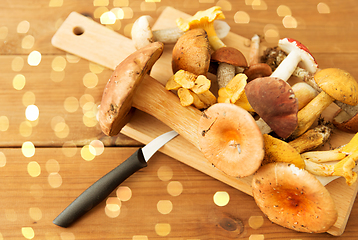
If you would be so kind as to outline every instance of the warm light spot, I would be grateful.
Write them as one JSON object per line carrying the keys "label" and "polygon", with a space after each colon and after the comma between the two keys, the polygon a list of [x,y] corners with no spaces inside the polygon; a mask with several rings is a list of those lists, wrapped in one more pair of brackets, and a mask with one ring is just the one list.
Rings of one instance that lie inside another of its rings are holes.
{"label": "warm light spot", "polygon": [[58,173],[60,169],[60,165],[59,165],[58,161],[57,161],[54,159],[49,159],[46,163],[46,169],[48,173]]}
{"label": "warm light spot", "polygon": [[93,6],[108,6],[109,4],[109,0],[94,0],[93,2]]}
{"label": "warm light spot", "polygon": [[40,208],[35,207],[31,207],[29,210],[29,214],[32,219],[36,221],[38,221],[42,219],[42,212]]}
{"label": "warm light spot", "polygon": [[96,113],[92,111],[90,111],[86,112],[83,116],[83,122],[85,126],[90,127],[95,127],[97,125],[98,121],[96,115]]}
{"label": "warm light spot", "polygon": [[154,2],[141,2],[140,6],[140,10],[144,12],[147,11],[156,11],[156,3]]}
{"label": "warm light spot", "polygon": [[317,9],[320,14],[329,14],[330,12],[330,8],[326,3],[320,2],[319,4],[318,2]]}
{"label": "warm light spot", "polygon": [[111,208],[115,208],[114,207],[110,205],[106,205],[105,210],[106,217],[107,215],[110,218],[115,218],[119,216],[121,212],[121,211],[120,207],[117,211],[113,211],[109,209]]}
{"label": "warm light spot", "polygon": [[98,140],[93,140],[89,145],[91,146],[90,150],[92,154],[96,155],[97,156],[101,155],[104,151],[104,145],[102,141]]}
{"label": "warm light spot", "polygon": [[254,229],[258,229],[262,226],[264,222],[264,218],[261,216],[251,216],[248,221],[250,227]]}
{"label": "warm light spot", "polygon": [[158,169],[157,174],[159,179],[163,181],[167,181],[171,180],[173,176],[173,172],[171,168],[168,166],[162,166]]}
{"label": "warm light spot", "polygon": [[297,28],[297,22],[295,18],[291,16],[285,16],[282,21],[284,27],[287,28]]}
{"label": "warm light spot", "polygon": [[0,167],[5,167],[6,165],[6,157],[4,153],[2,152],[0,152]]}
{"label": "warm light spot", "polygon": [[144,235],[136,235],[132,237],[132,240],[148,240],[148,237]]}
{"label": "warm light spot", "polygon": [[66,53],[66,60],[70,63],[77,63],[79,62],[81,58],[78,56],[68,53]]}
{"label": "warm light spot", "polygon": [[100,20],[101,24],[113,24],[115,23],[117,18],[116,19],[116,15],[113,12],[109,11],[110,12],[106,12],[101,15]]}
{"label": "warm light spot", "polygon": [[87,72],[83,78],[83,83],[85,87],[89,88],[93,88],[97,86],[98,82],[98,76],[95,74],[91,72],[88,73]]}
{"label": "warm light spot", "polygon": [[31,186],[30,189],[30,193],[33,197],[37,199],[41,199],[43,196],[44,195],[43,190],[41,186],[37,184],[35,184]]}
{"label": "warm light spot", "polygon": [[225,206],[229,203],[230,197],[228,193],[224,191],[219,191],[215,193],[213,198],[214,202],[217,206]]}
{"label": "warm light spot", "polygon": [[245,0],[245,4],[249,6],[250,4],[251,6],[254,0]]}
{"label": "warm light spot", "polygon": [[133,23],[131,23],[127,24],[124,28],[124,34],[125,36],[130,38],[131,36],[131,32],[133,25]]}
{"label": "warm light spot", "polygon": [[5,209],[5,217],[8,221],[13,222],[15,222],[17,219],[17,215],[14,209]]}
{"label": "warm light spot", "polygon": [[104,67],[95,63],[90,62],[89,64],[89,68],[92,73],[99,74],[103,72],[104,68]]}
{"label": "warm light spot", "polygon": [[183,189],[183,187],[181,183],[177,181],[174,181],[170,182],[167,186],[167,190],[170,195],[174,196],[178,196],[182,193]]}
{"label": "warm light spot", "polygon": [[36,51],[32,51],[28,56],[28,57],[27,61],[30,66],[35,66],[39,65],[41,61],[41,57],[42,57],[40,52]]}
{"label": "warm light spot", "polygon": [[22,57],[18,56],[16,57],[12,60],[12,62],[11,67],[13,71],[18,72],[22,70],[24,65],[24,59]]}
{"label": "warm light spot", "polygon": [[24,121],[20,123],[19,130],[20,135],[24,137],[29,137],[32,133],[32,128],[33,128],[30,122],[28,121]]}
{"label": "warm light spot", "polygon": [[157,204],[157,208],[158,212],[160,212],[162,214],[168,214],[172,211],[173,207],[173,205],[171,201],[169,200],[160,200]]}
{"label": "warm light spot", "polygon": [[22,102],[24,106],[27,106],[35,104],[36,97],[35,95],[32,91],[28,91],[24,93],[22,97]]}
{"label": "warm light spot", "polygon": [[54,25],[56,30],[58,30],[62,24],[63,24],[64,20],[63,18],[58,18],[55,23]]}
{"label": "warm light spot", "polygon": [[155,230],[158,235],[161,236],[165,236],[169,235],[169,234],[171,231],[171,225],[167,223],[157,223],[155,226]]}
{"label": "warm light spot", "polygon": [[24,20],[20,22],[17,27],[17,33],[26,33],[28,32],[30,27],[30,23],[28,21]]}
{"label": "warm light spot", "polygon": [[60,237],[61,235],[61,240],[75,240],[75,235],[73,233],[69,232],[61,232]]}
{"label": "warm light spot", "polygon": [[220,0],[214,5],[221,7],[222,11],[231,11],[232,9],[232,5],[229,1],[225,0]]}
{"label": "warm light spot", "polygon": [[260,234],[252,234],[251,236],[250,234],[249,240],[264,240],[264,238],[265,240],[264,235]]}
{"label": "warm light spot", "polygon": [[39,115],[39,110],[37,106],[35,105],[31,105],[27,106],[27,107],[25,111],[25,114],[26,118],[30,121],[34,121],[38,119]]}
{"label": "warm light spot", "polygon": [[117,198],[121,200],[122,201],[126,201],[130,200],[130,199],[132,196],[132,191],[129,187],[125,186],[121,186],[117,188],[116,193]]}
{"label": "warm light spot", "polygon": [[277,9],[276,11],[279,17],[280,15],[280,17],[291,16],[292,14],[291,10],[288,6],[284,5],[280,5]]}
{"label": "warm light spot", "polygon": [[65,58],[61,56],[56,56],[52,61],[52,68],[54,71],[59,72],[64,70],[66,66],[66,62],[67,63]]}
{"label": "warm light spot", "polygon": [[86,145],[82,147],[81,152],[81,156],[84,160],[88,161],[92,161],[95,157],[95,155],[91,153],[90,148],[90,146],[88,145]]}
{"label": "warm light spot", "polygon": [[254,0],[251,5],[252,5],[253,10],[267,10],[267,5],[265,1],[261,0]]}
{"label": "warm light spot", "polygon": [[41,173],[41,168],[39,164],[35,161],[31,161],[33,162],[29,162],[27,166],[27,170],[30,176],[33,177],[38,177]]}
{"label": "warm light spot", "polygon": [[65,76],[65,71],[55,72],[57,71],[51,71],[50,77],[53,82],[59,82],[63,81],[63,80]]}
{"label": "warm light spot", "polygon": [[123,19],[124,17],[124,13],[123,9],[119,8],[114,8],[110,10],[112,11],[110,12],[113,12],[117,20],[118,19]]}
{"label": "warm light spot", "polygon": [[0,116],[0,131],[7,131],[9,127],[9,121],[8,117],[4,116]]}
{"label": "warm light spot", "polygon": [[51,172],[53,173],[50,173],[48,177],[48,181],[49,185],[53,188],[59,188],[62,184],[62,178],[60,174],[56,172]]}
{"label": "warm light spot", "polygon": [[[93,105],[94,101],[95,101],[93,96],[89,94],[85,94],[81,96],[79,101],[80,105],[81,108],[85,108],[83,107],[88,103],[92,103]],[[88,108],[87,110],[89,110]]]}
{"label": "warm light spot", "polygon": [[56,132],[60,132],[63,131],[66,127],[66,123],[64,122],[59,122],[54,126],[53,130]]}
{"label": "warm light spot", "polygon": [[26,82],[26,80],[25,76],[21,74],[17,74],[13,79],[13,85],[14,89],[18,90],[22,90],[25,86]]}
{"label": "warm light spot", "polygon": [[61,7],[63,4],[63,0],[50,0],[49,5],[49,7]]}
{"label": "warm light spot", "polygon": [[0,26],[0,39],[5,39],[7,37],[8,33],[8,28],[6,26],[2,26],[1,28]]}
{"label": "warm light spot", "polygon": [[94,102],[89,102],[85,103],[82,107],[82,109],[84,114],[89,111],[93,111],[97,107]]}
{"label": "warm light spot", "polygon": [[34,46],[35,40],[35,39],[32,35],[29,35],[25,36],[22,40],[22,48],[25,49],[30,49]]}
{"label": "warm light spot", "polygon": [[29,158],[33,156],[34,156],[35,152],[35,147],[33,143],[29,141],[27,141],[22,144],[22,152],[24,156]]}
{"label": "warm light spot", "polygon": [[51,127],[55,132],[57,128],[57,124],[61,123],[65,123],[65,119],[64,118],[60,116],[55,116],[57,117],[53,117],[51,120],[51,124],[50,122]]}
{"label": "warm light spot", "polygon": [[71,157],[75,156],[77,152],[77,148],[76,144],[72,141],[67,141],[63,144],[62,149],[62,151],[65,156],[67,157]]}
{"label": "warm light spot", "polygon": [[265,40],[270,43],[277,43],[279,39],[279,33],[278,29],[275,25],[271,24],[267,24],[264,28],[264,32]]}
{"label": "warm light spot", "polygon": [[234,16],[234,19],[235,23],[242,24],[246,24],[250,22],[250,18],[249,14],[243,11],[237,11]]}
{"label": "warm light spot", "polygon": [[113,6],[117,7],[121,7],[128,6],[129,4],[129,0],[113,0]]}
{"label": "warm light spot", "polygon": [[64,102],[64,107],[66,111],[72,113],[77,111],[79,107],[79,102],[77,98],[73,97],[67,97]]}
{"label": "warm light spot", "polygon": [[69,134],[70,130],[68,125],[65,123],[60,123],[56,125],[55,130],[55,135],[59,138],[66,138]]}
{"label": "warm light spot", "polygon": [[115,212],[119,211],[121,207],[121,201],[116,197],[109,197],[106,201],[106,208],[108,208],[108,210]]}
{"label": "warm light spot", "polygon": [[109,11],[107,7],[98,7],[94,12],[94,17],[96,18],[100,18],[104,13]]}
{"label": "warm light spot", "polygon": [[21,231],[23,236],[27,239],[33,239],[35,237],[35,233],[32,227],[22,227]]}

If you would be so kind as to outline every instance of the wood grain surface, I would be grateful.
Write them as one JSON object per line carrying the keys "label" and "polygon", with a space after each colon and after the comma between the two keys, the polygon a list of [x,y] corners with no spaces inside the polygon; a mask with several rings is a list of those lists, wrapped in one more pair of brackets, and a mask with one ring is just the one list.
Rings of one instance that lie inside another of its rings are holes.
{"label": "wood grain surface", "polygon": [[[96,22],[100,22],[100,13],[108,11],[123,13],[122,18],[114,24],[102,24],[127,37],[132,23],[140,16],[147,14],[157,19],[168,5],[191,16],[197,11],[216,5],[221,6],[233,33],[247,39],[257,33],[266,37],[265,45],[274,46],[279,37],[290,37],[298,39],[310,48],[321,68],[334,66],[348,70],[357,80],[358,72],[354,61],[358,56],[358,48],[356,44],[358,33],[354,30],[358,20],[355,16],[358,9],[354,1],[300,1],[210,1],[95,1],[84,0],[72,1],[51,0],[29,1],[12,0],[0,2],[0,78],[1,82],[0,107],[0,194],[0,239],[237,239],[323,239],[334,238],[331,234],[312,234],[298,233],[273,224],[259,210],[251,196],[209,176],[191,166],[160,153],[156,154],[148,166],[123,183],[108,199],[71,227],[66,229],[60,228],[52,224],[53,218],[89,185],[117,165],[149,139],[133,131],[129,124],[117,138],[104,137],[95,121],[94,114],[105,84],[113,70],[98,66],[86,60],[76,58],[53,46],[51,42],[52,37],[69,14],[74,11],[87,15]],[[358,211],[353,199],[345,199],[347,189],[343,187],[336,197],[337,201],[345,201],[344,206],[353,206],[347,225],[343,233],[338,230],[334,233],[340,239],[354,239],[357,233]],[[331,141],[323,149],[340,146],[352,136],[335,131]],[[40,116],[34,121],[27,120],[25,114],[28,105],[37,105]],[[30,66],[28,60],[34,50],[42,54],[39,65]],[[330,106],[324,117],[331,118],[336,106]],[[220,206],[217,196],[223,196],[229,202],[224,206]],[[96,147],[98,156],[90,152],[89,144]],[[137,141],[125,136],[130,134],[138,136]],[[157,69],[154,77],[160,79],[161,73]],[[339,180],[330,184],[341,186]],[[163,148],[163,152],[169,151],[169,146]],[[101,139],[104,147],[99,142],[95,139]],[[137,114],[140,122],[141,114]]]}

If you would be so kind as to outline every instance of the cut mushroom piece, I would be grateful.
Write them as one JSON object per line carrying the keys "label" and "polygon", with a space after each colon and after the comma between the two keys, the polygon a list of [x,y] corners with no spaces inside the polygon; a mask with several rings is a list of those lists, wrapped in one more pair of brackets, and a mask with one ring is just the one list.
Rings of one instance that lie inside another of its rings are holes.
{"label": "cut mushroom piece", "polygon": [[[246,85],[245,89],[245,93],[250,104],[255,111],[261,118],[279,137],[286,138],[290,136],[297,126],[297,122],[298,102],[296,97],[289,84],[281,79],[269,77],[265,77],[261,78],[257,78]],[[268,133],[267,131],[262,133]]]}
{"label": "cut mushroom piece", "polygon": [[284,59],[271,75],[273,77],[277,77],[285,81],[287,81],[294,71],[298,65],[299,65],[306,69],[311,73],[315,73],[318,67],[317,62],[305,46],[301,43],[291,38],[285,38],[279,40],[278,45],[282,50],[288,53],[287,57]]}
{"label": "cut mushroom piece", "polygon": [[225,19],[225,17],[222,11],[221,12],[221,7],[215,6],[203,11],[199,11],[193,16],[187,19],[186,20],[182,18],[178,18],[176,22],[179,28],[183,31],[188,31],[189,29],[200,28],[204,29],[207,33],[210,44],[214,50],[216,50],[222,47],[226,46],[220,39],[217,35],[215,31],[214,25],[214,21],[217,19]]}
{"label": "cut mushroom piece", "polygon": [[302,232],[317,233],[325,232],[337,221],[338,213],[334,202],[328,190],[323,186],[321,182],[306,170],[298,168],[292,164],[282,163],[273,163],[262,166],[256,173],[253,178],[252,183],[253,194],[255,201],[264,214],[273,222],[287,228]]}
{"label": "cut mushroom piece", "polygon": [[172,56],[172,66],[173,74],[180,70],[185,70],[192,73],[196,75],[202,75],[206,76],[210,65],[210,60],[211,56],[210,51],[210,47],[207,34],[204,29],[194,29],[188,31],[178,39],[177,43],[174,46]]}
{"label": "cut mushroom piece", "polygon": [[199,124],[199,145],[202,152],[207,159],[218,169],[228,175],[236,177],[245,177],[254,173],[261,165],[262,160],[264,156],[264,148],[263,137],[253,117],[245,110],[233,104],[223,103],[217,103],[208,108],[200,119]]}
{"label": "cut mushroom piece", "polygon": [[236,67],[246,68],[248,66],[247,63],[245,56],[237,49],[232,47],[222,47],[215,51],[211,56],[211,61],[216,62],[218,62],[217,74],[217,80],[219,89],[220,89],[224,87],[233,79],[236,74]]}
{"label": "cut mushroom piece", "polygon": [[298,113],[298,125],[296,129],[292,134],[293,138],[299,136],[305,132],[314,122],[319,116],[335,99],[341,102],[351,105],[356,105],[358,102],[358,85],[355,79],[347,72],[343,70],[336,68],[328,68],[317,72],[314,76],[316,82],[323,91],[320,93],[302,109]]}

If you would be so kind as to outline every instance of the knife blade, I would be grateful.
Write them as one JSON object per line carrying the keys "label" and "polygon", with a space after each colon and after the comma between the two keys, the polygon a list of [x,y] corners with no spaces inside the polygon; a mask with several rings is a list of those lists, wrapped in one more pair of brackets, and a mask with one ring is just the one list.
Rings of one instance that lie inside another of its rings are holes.
{"label": "knife blade", "polygon": [[179,134],[173,130],[159,136],[142,148],[140,148],[122,163],[98,180],[88,188],[57,216],[53,221],[54,224],[65,228],[69,226],[86,213],[105,199],[114,189],[135,172],[147,166],[147,161],[164,145]]}

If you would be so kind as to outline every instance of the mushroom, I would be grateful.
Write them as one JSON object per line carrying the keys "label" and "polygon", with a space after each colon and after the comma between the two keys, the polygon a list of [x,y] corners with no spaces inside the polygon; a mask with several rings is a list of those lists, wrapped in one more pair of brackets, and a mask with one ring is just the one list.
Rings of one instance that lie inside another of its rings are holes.
{"label": "mushroom", "polygon": [[292,134],[293,137],[297,137],[306,131],[313,123],[326,107],[327,108],[335,99],[350,105],[356,105],[358,102],[358,85],[354,78],[347,72],[343,70],[336,68],[328,68],[319,71],[313,76],[316,82],[323,91],[319,94],[303,108],[298,112],[298,125],[296,129]]}
{"label": "mushroom", "polygon": [[314,58],[303,44],[291,38],[285,38],[279,40],[278,45],[284,52],[288,53],[287,57],[282,61],[271,75],[271,77],[277,77],[285,81],[287,81],[294,71],[298,65],[299,65],[306,69],[311,73],[315,73],[318,67],[318,65]]}
{"label": "mushroom", "polygon": [[260,63],[259,60],[260,38],[256,33],[251,39],[251,43],[249,57],[249,67],[244,70],[244,74],[246,74],[248,78],[248,82],[256,78],[269,76],[272,74],[272,70],[270,66],[268,64],[264,63]]}
{"label": "mushroom", "polygon": [[180,37],[174,46],[172,54],[172,69],[174,74],[181,69],[192,73],[196,75],[202,75],[206,76],[210,65],[210,57],[211,59],[210,51],[210,47],[207,34],[204,29],[194,29],[188,31]]}
{"label": "mushroom", "polygon": [[237,49],[233,47],[222,47],[217,50],[211,55],[211,61],[216,62],[218,63],[217,74],[217,80],[219,89],[225,87],[229,82],[236,74],[236,67],[246,68],[247,66],[247,62],[245,56]]}
{"label": "mushroom", "polygon": [[[148,15],[143,15],[137,19],[134,23],[132,27],[131,33],[132,39],[137,50],[138,49],[148,44],[156,41],[161,42],[165,44],[171,44],[176,43],[179,38],[185,33],[177,27],[157,30],[152,30],[151,26],[153,21],[152,17]],[[214,27],[217,34],[220,39],[226,37],[230,30],[230,26],[224,21],[218,20],[214,22]]]}
{"label": "mushroom", "polygon": [[317,233],[326,232],[337,221],[338,215],[335,204],[330,194],[321,182],[306,170],[299,168],[292,164],[282,163],[271,163],[261,167],[254,175],[252,182],[253,196],[258,206],[267,217],[273,222],[287,228],[302,232]]}
{"label": "mushroom", "polygon": [[199,147],[204,155],[215,167],[228,175],[236,177],[245,177],[251,175],[260,167],[264,154],[264,148],[263,137],[253,117],[245,110],[233,104],[225,103],[218,103],[209,107],[203,114],[199,121]]}
{"label": "mushroom", "polygon": [[298,100],[298,108],[299,110],[303,108],[305,106],[313,99],[316,97],[318,93],[317,92],[314,88],[307,84],[303,82],[298,82],[293,85],[292,84],[292,89],[295,94],[295,95]]}
{"label": "mushroom", "polygon": [[225,19],[225,17],[222,11],[221,12],[221,7],[215,6],[203,11],[199,11],[193,16],[187,19],[179,18],[176,21],[177,24],[179,28],[183,31],[188,31],[189,29],[200,28],[204,29],[207,32],[209,41],[212,48],[215,50],[226,46],[220,39],[217,35],[215,31],[214,24],[213,24],[215,20],[220,19]]}
{"label": "mushroom", "polygon": [[257,78],[246,85],[245,89],[245,93],[250,104],[255,111],[260,117],[257,123],[265,134],[272,130],[279,136],[283,138],[288,138],[297,126],[297,122],[298,102],[293,91],[288,83],[278,78],[268,77],[264,77],[262,78]]}
{"label": "mushroom", "polygon": [[358,112],[352,117],[350,114],[345,111],[341,110],[343,109],[338,109],[334,116],[332,120],[332,122],[336,128],[341,130],[342,131],[350,133],[357,133],[358,131]]}

